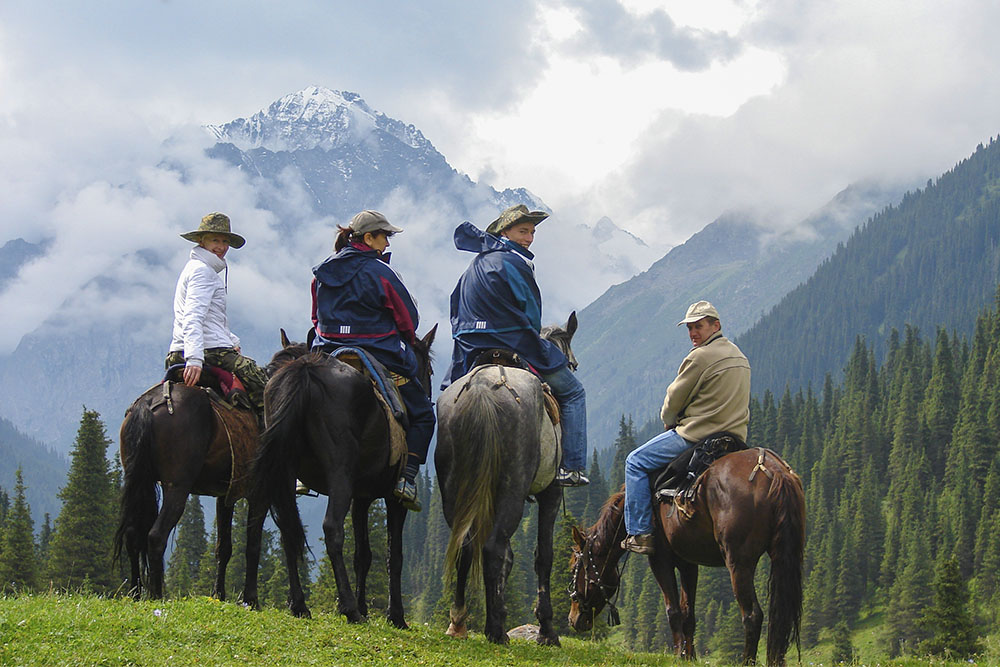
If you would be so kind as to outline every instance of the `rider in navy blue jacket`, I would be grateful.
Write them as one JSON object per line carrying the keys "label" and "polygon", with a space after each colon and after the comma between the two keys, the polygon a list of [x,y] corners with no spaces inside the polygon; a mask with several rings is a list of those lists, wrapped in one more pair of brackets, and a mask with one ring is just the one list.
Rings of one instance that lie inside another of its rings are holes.
{"label": "rider in navy blue jacket", "polygon": [[507,209],[483,232],[467,221],[459,225],[454,234],[456,249],[477,253],[452,293],[450,310],[454,347],[448,382],[453,382],[467,373],[479,352],[496,348],[513,350],[548,383],[560,405],[561,413],[563,460],[556,481],[565,486],[576,486],[590,483],[584,475],[587,447],[585,391],[568,366],[568,360],[555,344],[541,338],[541,295],[534,276],[533,255],[528,248],[533,240],[535,227],[549,215],[539,211],[530,211],[522,204]]}
{"label": "rider in navy blue jacket", "polygon": [[419,511],[415,480],[420,465],[424,464],[435,423],[433,406],[418,378],[418,364],[412,348],[419,319],[415,303],[398,275],[389,265],[389,253],[383,253],[389,245],[389,237],[403,230],[390,224],[380,212],[367,210],[355,215],[348,227],[341,227],[335,246],[335,253],[313,269],[312,294],[312,318],[316,333],[313,347],[331,350],[342,346],[361,347],[391,371],[408,379],[398,388],[407,411],[409,426],[406,434],[408,457],[406,468],[394,491],[408,509]]}

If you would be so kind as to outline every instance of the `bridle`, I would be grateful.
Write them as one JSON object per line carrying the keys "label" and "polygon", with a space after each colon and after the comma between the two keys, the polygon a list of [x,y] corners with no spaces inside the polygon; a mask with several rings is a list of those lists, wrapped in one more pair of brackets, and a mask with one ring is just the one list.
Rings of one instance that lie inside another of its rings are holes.
{"label": "bridle", "polygon": [[[610,561],[611,547],[599,571],[592,553],[596,537],[596,533],[588,535],[582,550],[574,547],[575,560],[572,572],[570,585],[568,590],[571,603],[576,602],[582,615],[589,615],[593,618],[597,604],[590,604],[591,589],[596,589],[601,595],[600,602],[608,606],[608,626],[614,626],[620,622],[620,616],[615,604],[620,587],[621,573],[627,561],[628,551],[620,567],[615,569],[617,584],[609,584],[602,581]],[[584,567],[584,589],[582,594],[577,591],[577,584],[581,571]],[[619,521],[619,527],[624,518],[623,514]],[[618,535],[617,527],[612,536]]]}

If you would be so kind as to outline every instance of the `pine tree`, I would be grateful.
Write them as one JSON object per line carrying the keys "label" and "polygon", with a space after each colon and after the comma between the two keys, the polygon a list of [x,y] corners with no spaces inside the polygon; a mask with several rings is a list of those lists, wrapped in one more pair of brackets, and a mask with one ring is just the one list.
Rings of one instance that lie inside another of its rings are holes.
{"label": "pine tree", "polygon": [[177,529],[175,545],[168,564],[165,580],[165,587],[176,597],[192,595],[196,592],[196,585],[201,567],[201,560],[206,550],[207,542],[203,509],[199,496],[191,495],[188,499]]}
{"label": "pine tree", "polygon": [[33,590],[37,584],[36,547],[34,541],[34,529],[29,507],[25,499],[25,487],[23,482],[22,469],[18,468],[16,472],[16,479],[13,504],[8,513],[0,546],[0,590],[9,591]]}
{"label": "pine tree", "polygon": [[110,440],[106,437],[105,428],[97,412],[84,409],[74,448],[66,486],[57,494],[64,503],[56,520],[51,543],[48,567],[49,578],[59,587],[72,589],[86,582],[97,592],[112,592],[120,583],[114,580],[111,564],[112,550],[112,538],[115,524],[118,492],[114,485],[106,453]]}
{"label": "pine tree", "polygon": [[932,635],[929,639],[921,644],[921,649],[930,653],[954,658],[965,659],[981,652],[983,648],[979,640],[975,622],[968,608],[969,593],[956,559],[950,558],[939,567],[934,583],[934,603],[925,613],[921,623]]}
{"label": "pine tree", "polygon": [[624,483],[624,473],[625,461],[629,453],[636,448],[637,444],[635,437],[634,426],[630,415],[627,420],[624,414],[620,418],[618,435],[614,444],[614,455],[611,469],[608,474],[611,490],[616,491],[621,488]]}
{"label": "pine tree", "polygon": [[855,650],[851,642],[851,637],[849,628],[846,622],[840,621],[835,626],[833,630],[832,642],[831,663],[835,665],[845,663],[850,664],[853,662]]}
{"label": "pine tree", "polygon": [[39,572],[45,572],[47,569],[47,564],[52,533],[51,520],[49,513],[45,513],[42,526],[39,533],[38,544],[38,554]]}

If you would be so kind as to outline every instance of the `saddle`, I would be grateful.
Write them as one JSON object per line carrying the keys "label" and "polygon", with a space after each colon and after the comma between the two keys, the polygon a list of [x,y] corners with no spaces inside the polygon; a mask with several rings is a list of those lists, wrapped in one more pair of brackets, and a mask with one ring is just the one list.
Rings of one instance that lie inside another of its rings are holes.
{"label": "saddle", "polygon": [[[492,365],[517,368],[528,371],[540,379],[541,377],[537,370],[512,350],[500,348],[494,348],[481,351],[476,357],[471,367],[471,372],[481,366]],[[545,409],[553,425],[558,425],[560,421],[560,414],[559,405],[548,384],[542,381],[543,396],[545,400]],[[514,392],[515,397],[519,399]]]}
{"label": "saddle", "polygon": [[656,480],[652,485],[653,497],[661,502],[677,499],[692,501],[696,491],[696,482],[712,463],[730,453],[747,449],[745,442],[738,436],[732,433],[723,431],[710,435],[683,452],[667,466],[649,478]]}
{"label": "saddle", "polygon": [[[203,367],[197,386],[203,387],[211,398],[223,404],[228,408],[242,408],[253,411],[253,406],[243,384],[237,376],[228,370],[206,363]],[[174,364],[167,368],[161,384],[170,382],[183,384],[183,371],[186,364]]]}

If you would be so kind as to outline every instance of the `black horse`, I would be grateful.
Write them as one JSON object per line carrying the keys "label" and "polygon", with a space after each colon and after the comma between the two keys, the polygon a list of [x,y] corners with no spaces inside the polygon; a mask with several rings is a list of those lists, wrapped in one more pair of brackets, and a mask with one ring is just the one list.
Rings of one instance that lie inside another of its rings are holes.
{"label": "black horse", "polygon": [[[152,387],[136,400],[127,411],[120,430],[120,454],[124,471],[120,518],[114,538],[114,559],[119,561],[124,547],[130,566],[130,591],[137,600],[141,596],[143,574],[147,580],[149,598],[160,599],[164,592],[164,553],[168,537],[183,513],[189,494],[216,496],[217,541],[216,546],[217,573],[213,593],[220,599],[226,599],[225,572],[232,553],[231,528],[234,502],[246,496],[250,467],[259,443],[257,420],[252,411],[219,404],[202,388],[172,382]],[[247,575],[242,596],[244,603],[256,607],[258,603],[257,577],[264,512],[250,505],[250,517],[260,517],[247,523]],[[157,483],[162,487],[162,506],[159,505]]]}
{"label": "black horse", "polygon": [[[282,330],[282,348],[267,367],[273,374],[264,393],[268,427],[261,437],[261,450],[255,465],[254,496],[262,507],[269,507],[281,532],[289,576],[289,608],[296,617],[309,617],[297,569],[306,552],[306,540],[295,497],[295,478],[329,499],[323,525],[327,551],[334,572],[338,593],[338,609],[352,622],[361,622],[367,614],[366,579],[371,563],[368,528],[368,511],[374,499],[385,498],[388,536],[389,607],[388,618],[396,627],[406,628],[401,595],[402,533],[406,510],[391,493],[401,468],[391,463],[390,425],[371,381],[348,364],[321,353],[309,353],[307,343],[290,343]],[[357,591],[352,592],[343,558],[344,522],[349,506],[352,510],[355,545],[354,566]],[[436,330],[436,326],[414,345],[420,367],[421,386],[430,388],[430,349]]]}
{"label": "black horse", "polygon": [[[438,399],[438,435],[435,460],[445,517],[451,529],[445,564],[450,579],[457,566],[457,579],[447,635],[466,637],[466,581],[470,569],[482,567],[486,597],[485,633],[490,642],[507,643],[504,589],[513,561],[510,539],[522,519],[525,500],[530,494],[537,498],[539,513],[535,568],[538,583],[535,613],[540,623],[538,644],[560,645],[553,623],[549,587],[553,555],[553,534],[561,488],[552,483],[559,463],[559,426],[553,424],[546,412],[541,381],[530,371],[490,364],[478,367],[452,384]],[[569,346],[578,322],[573,312],[565,328],[547,327],[541,334],[559,346],[575,369],[577,363]]]}

